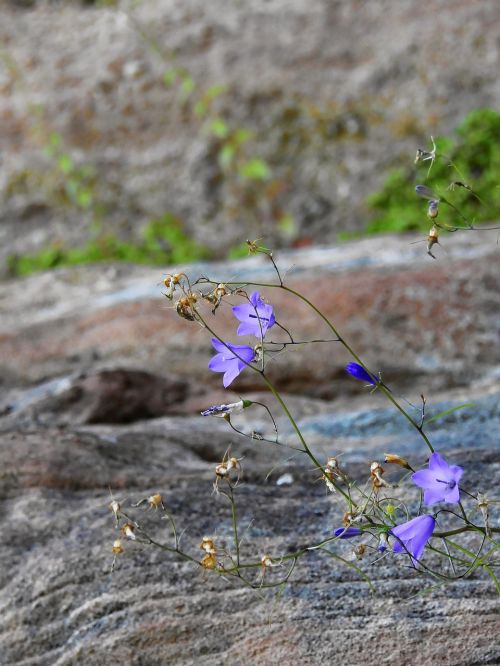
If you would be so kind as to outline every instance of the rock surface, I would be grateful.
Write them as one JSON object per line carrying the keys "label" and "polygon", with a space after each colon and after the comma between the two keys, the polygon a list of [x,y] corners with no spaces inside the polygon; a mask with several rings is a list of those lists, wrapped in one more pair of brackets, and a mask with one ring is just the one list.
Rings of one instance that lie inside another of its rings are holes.
{"label": "rock surface", "polygon": [[[239,436],[221,419],[204,419],[195,412],[241,394],[255,400],[268,401],[258,384],[243,374],[233,393],[222,391],[220,379],[205,368],[212,351],[204,331],[177,316],[163,296],[156,270],[119,266],[98,266],[71,269],[1,284],[0,349],[2,392],[0,409],[0,664],[8,666],[203,664],[254,665],[343,663],[354,666],[375,663],[469,666],[500,663],[498,596],[490,580],[475,572],[470,578],[421,594],[433,582],[416,576],[399,558],[388,557],[374,565],[361,563],[374,589],[352,569],[314,550],[301,560],[279,599],[232,583],[152,547],[127,541],[111,575],[112,545],[119,533],[109,506],[111,492],[158,542],[172,544],[171,531],[160,510],[129,506],[160,492],[169,511],[175,516],[183,547],[199,561],[201,537],[209,534],[232,551],[230,506],[222,495],[213,494],[214,468],[228,448],[243,461],[243,479],[236,491],[244,555],[257,561],[264,552],[276,558],[329,536],[342,518],[343,506],[324,488],[311,464],[276,446]],[[475,404],[428,426],[435,445],[466,470],[467,486],[495,494],[500,478],[497,436],[499,426],[496,265],[499,247],[478,235],[451,238],[448,253],[435,263],[407,238],[389,238],[276,255],[278,264],[289,269],[285,283],[304,289],[332,318],[394,390],[416,403],[422,390],[427,395],[429,416],[466,402]],[[361,482],[368,477],[368,465],[389,450],[409,457],[416,467],[425,461],[426,451],[402,418],[379,396],[343,374],[344,356],[334,350],[316,358],[297,347],[279,367],[286,398],[318,460],[339,453],[342,466]],[[228,264],[191,266],[189,273],[266,280],[273,278],[266,261],[253,258]],[[297,335],[320,336],[315,318],[296,309],[288,295],[267,289],[266,298],[275,304],[278,319],[289,324]],[[273,433],[264,409],[255,407],[233,419],[244,432]],[[212,320],[226,336],[235,333],[224,306]],[[415,507],[418,494],[407,486],[389,491]],[[281,436],[293,445],[293,433],[276,411]],[[336,553],[351,558],[352,542],[337,544]],[[270,582],[283,573],[283,565],[265,574]],[[391,484],[399,478],[398,470],[385,469]]]}
{"label": "rock surface", "polygon": [[[48,243],[73,244],[87,240],[95,216],[123,238],[136,237],[145,223],[169,213],[182,220],[188,232],[220,254],[243,238],[265,235],[268,242],[286,244],[291,237],[301,242],[334,242],[338,232],[366,227],[365,196],[379,187],[389,166],[408,164],[418,147],[429,148],[429,135],[449,134],[470,110],[480,107],[500,108],[498,23],[500,8],[498,1],[460,2],[453,0],[426,0],[425,9],[410,1],[274,0],[243,3],[220,0],[149,0],[140,4],[123,0],[106,7],[103,3],[9,2],[0,4],[0,39],[4,54],[0,68],[1,170],[0,181],[0,262],[8,255],[32,253]],[[195,102],[183,101],[178,84],[167,88],[162,77],[173,68],[190,75],[196,100],[213,85],[226,85],[226,92],[217,99],[209,119],[221,115],[231,131],[245,127],[253,133],[245,158],[263,157],[272,171],[272,187],[258,182],[242,183],[236,168],[222,170],[218,158],[222,143],[194,113]],[[87,166],[90,174],[76,177],[90,188],[93,205],[74,206],[66,189],[69,178],[46,153],[53,131],[61,136],[60,152],[70,156],[76,168]],[[294,217],[296,229],[280,228],[284,212]]]}

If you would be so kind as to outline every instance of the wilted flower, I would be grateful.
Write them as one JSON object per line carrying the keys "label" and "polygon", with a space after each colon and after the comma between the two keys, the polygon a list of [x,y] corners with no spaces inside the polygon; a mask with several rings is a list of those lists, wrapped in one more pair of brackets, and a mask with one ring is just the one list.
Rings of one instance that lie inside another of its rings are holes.
{"label": "wilted flower", "polygon": [[122,544],[122,542],[120,539],[116,539],[113,543],[112,552],[115,555],[119,555],[123,553],[124,551]]}
{"label": "wilted flower", "polygon": [[216,416],[223,417],[229,414],[237,413],[248,407],[252,404],[252,401],[246,400],[241,400],[234,403],[227,404],[217,405],[212,406],[205,410],[201,412],[201,416]]}
{"label": "wilted flower", "polygon": [[366,545],[362,543],[363,544],[360,544],[355,548],[353,552],[353,556],[358,560],[362,560],[366,553]]}
{"label": "wilted flower", "polygon": [[161,507],[164,511],[165,509],[162,497],[160,493],[155,493],[147,498],[147,500],[149,507],[153,509],[157,509]]}
{"label": "wilted flower", "polygon": [[218,353],[212,358],[208,365],[209,369],[215,372],[224,372],[223,384],[226,389],[241,372],[255,357],[255,352],[253,348],[245,345],[233,345],[221,342],[215,338],[212,338],[211,343]]}
{"label": "wilted flower", "polygon": [[121,531],[125,537],[126,537],[132,540],[136,540],[135,530],[135,526],[130,523],[127,523],[122,526]]}
{"label": "wilted flower", "polygon": [[215,555],[208,553],[202,558],[200,562],[201,566],[206,569],[210,569],[212,570],[217,568],[217,560]]}
{"label": "wilted flower", "polygon": [[439,200],[438,200],[433,199],[429,201],[428,208],[427,216],[432,219],[436,218],[438,216],[438,212]]}
{"label": "wilted flower", "polygon": [[250,296],[250,303],[241,304],[232,308],[235,317],[241,322],[237,330],[237,335],[253,335],[259,339],[263,339],[268,329],[275,325],[275,319],[272,306],[263,302],[258,292],[253,292]]}
{"label": "wilted flower", "polygon": [[413,470],[412,469],[408,462],[397,454],[385,453],[384,458],[386,463],[395,464],[399,465],[409,470]]}
{"label": "wilted flower", "polygon": [[342,539],[346,539],[356,537],[362,535],[362,530],[356,527],[340,527],[342,528],[337,528],[334,532],[335,537]]}
{"label": "wilted flower", "polygon": [[385,471],[383,467],[377,462],[375,461],[371,463],[370,470],[370,475],[372,480],[372,484],[375,491],[379,490],[383,486],[390,486],[382,477]]}
{"label": "wilted flower", "polygon": [[366,381],[368,384],[375,385],[377,384],[378,380],[377,378],[366,371],[359,363],[352,362],[347,364],[345,368],[346,372],[357,379],[362,381]]}
{"label": "wilted flower", "polygon": [[398,539],[393,546],[393,553],[409,552],[414,566],[421,557],[426,545],[434,530],[435,526],[435,520],[433,516],[429,515],[422,515],[395,527],[388,532]]}
{"label": "wilted flower", "polygon": [[450,503],[458,503],[460,499],[459,488],[459,482],[463,473],[463,468],[458,466],[450,466],[439,453],[435,452],[429,457],[428,469],[415,472],[411,478],[416,485],[424,489],[424,501],[427,505],[431,505],[437,502],[442,501]]}

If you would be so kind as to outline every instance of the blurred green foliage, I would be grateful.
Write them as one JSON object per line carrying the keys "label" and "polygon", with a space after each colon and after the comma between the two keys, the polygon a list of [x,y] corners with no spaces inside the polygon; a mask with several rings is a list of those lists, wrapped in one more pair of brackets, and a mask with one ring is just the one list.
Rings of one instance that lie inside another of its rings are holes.
{"label": "blurred green foliage", "polygon": [[48,158],[52,158],[55,165],[55,170],[59,172],[59,178],[62,183],[63,196],[65,196],[68,203],[85,210],[91,208],[94,202],[94,188],[96,175],[94,169],[89,165],[76,166],[63,144],[61,135],[53,130],[49,135],[44,151]]}
{"label": "blurred green foliage", "polygon": [[208,257],[208,251],[188,237],[184,231],[181,221],[171,214],[165,214],[162,218],[149,222],[142,230],[139,242],[127,243],[110,234],[100,234],[93,238],[85,246],[68,248],[59,243],[45,248],[35,255],[11,256],[8,261],[8,273],[13,276],[26,275],[33,272],[65,266],[104,261],[121,261],[154,265],[175,264]]}
{"label": "blurred green foliage", "polygon": [[[434,139],[437,147],[435,162],[431,165],[430,160],[420,162],[416,167],[395,169],[390,171],[381,190],[369,196],[367,203],[377,214],[365,229],[369,233],[400,232],[428,229],[429,222],[426,216],[427,203],[415,195],[415,184],[427,184],[438,196],[443,194],[471,222],[479,223],[498,219],[500,206],[500,113],[492,109],[478,109],[468,114],[455,131],[456,138],[441,137]],[[463,224],[463,219],[450,208],[441,208],[439,221],[452,226],[457,223]],[[458,182],[468,186],[451,185]]]}

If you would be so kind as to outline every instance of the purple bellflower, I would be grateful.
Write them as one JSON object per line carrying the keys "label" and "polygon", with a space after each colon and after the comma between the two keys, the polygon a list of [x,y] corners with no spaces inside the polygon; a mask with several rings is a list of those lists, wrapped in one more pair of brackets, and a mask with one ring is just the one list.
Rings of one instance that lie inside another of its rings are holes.
{"label": "purple bellflower", "polygon": [[367,372],[360,364],[354,362],[350,362],[345,368],[346,372],[355,378],[368,383],[375,386],[379,380],[374,376]]}
{"label": "purple bellflower", "polygon": [[433,533],[435,526],[435,518],[431,515],[422,515],[395,527],[388,532],[398,539],[393,546],[393,552],[397,553],[406,552],[410,554],[414,567],[420,559],[427,543]]}
{"label": "purple bellflower", "polygon": [[263,302],[258,292],[253,292],[250,296],[250,302],[235,306],[232,309],[235,317],[241,322],[237,330],[237,335],[253,335],[259,339],[263,339],[268,329],[275,325],[275,318],[273,312],[273,306]]}
{"label": "purple bellflower", "polygon": [[354,527],[343,527],[341,528],[337,528],[334,532],[335,537],[342,539],[346,539],[356,537],[362,534],[362,530],[358,528]]}
{"label": "purple bellflower", "polygon": [[450,466],[439,453],[435,452],[430,456],[428,464],[428,469],[420,470],[414,473],[411,478],[416,485],[424,489],[424,501],[427,506],[442,501],[450,503],[456,503],[460,502],[459,483],[463,473],[463,468],[455,465]]}
{"label": "purple bellflower", "polygon": [[215,338],[212,338],[211,343],[218,353],[211,359],[208,365],[209,369],[215,372],[224,372],[223,384],[226,389],[232,382],[255,357],[255,352],[253,348],[245,345],[233,345],[221,342]]}

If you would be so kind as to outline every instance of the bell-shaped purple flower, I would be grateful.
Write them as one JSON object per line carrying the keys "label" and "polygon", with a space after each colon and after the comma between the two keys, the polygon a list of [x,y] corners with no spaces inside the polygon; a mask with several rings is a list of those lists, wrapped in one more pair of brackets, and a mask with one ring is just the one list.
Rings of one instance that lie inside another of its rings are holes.
{"label": "bell-shaped purple flower", "polygon": [[253,335],[262,341],[268,329],[275,325],[275,319],[273,311],[273,306],[263,302],[258,292],[253,292],[250,296],[250,302],[235,306],[232,309],[234,316],[241,322],[237,330],[237,335]]}
{"label": "bell-shaped purple flower", "polygon": [[224,343],[212,337],[211,343],[218,353],[211,359],[208,365],[209,369],[215,372],[224,372],[223,384],[226,389],[241,372],[255,357],[255,352],[253,348],[245,345],[232,345],[228,343]]}
{"label": "bell-shaped purple flower", "polygon": [[342,539],[347,539],[359,536],[362,534],[362,530],[358,528],[354,527],[343,527],[335,529],[334,532],[335,537]]}
{"label": "bell-shaped purple flower", "polygon": [[429,515],[422,515],[391,529],[389,533],[398,539],[393,546],[393,552],[398,553],[407,552],[410,554],[414,567],[420,559],[427,543],[433,533],[435,526],[435,520],[433,516]]}
{"label": "bell-shaped purple flower", "polygon": [[374,376],[367,372],[359,363],[352,362],[347,364],[345,368],[346,372],[355,378],[368,383],[375,386],[379,380]]}
{"label": "bell-shaped purple flower", "polygon": [[424,501],[427,506],[442,501],[450,503],[456,503],[460,502],[459,483],[463,473],[463,468],[455,465],[450,466],[439,453],[435,452],[429,457],[428,469],[416,471],[411,478],[415,484],[424,490]]}

